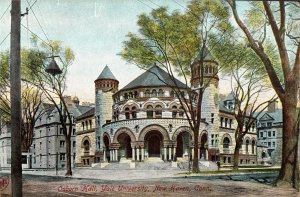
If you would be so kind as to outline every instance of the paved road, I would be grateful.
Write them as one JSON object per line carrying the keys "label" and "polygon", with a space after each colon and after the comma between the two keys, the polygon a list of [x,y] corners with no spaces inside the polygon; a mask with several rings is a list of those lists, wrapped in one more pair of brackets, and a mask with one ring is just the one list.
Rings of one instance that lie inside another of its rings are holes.
{"label": "paved road", "polygon": [[[32,197],[39,196],[227,196],[260,196],[273,197],[277,196],[284,197],[295,197],[300,195],[295,190],[289,189],[284,189],[272,187],[271,182],[277,176],[276,173],[265,173],[253,174],[237,175],[193,176],[189,176],[174,174],[170,177],[146,178],[143,176],[147,176],[144,172],[140,172],[140,179],[126,179],[126,177],[118,180],[100,179],[72,178],[38,175],[24,174],[23,179],[24,196]],[[138,171],[127,171],[128,176],[134,172],[136,177],[139,173],[139,172]],[[105,174],[113,173],[115,175],[116,171],[99,171]],[[165,171],[157,171],[158,176],[167,174]],[[121,172],[118,176],[123,176],[125,172]],[[3,172],[0,176],[4,176]]]}

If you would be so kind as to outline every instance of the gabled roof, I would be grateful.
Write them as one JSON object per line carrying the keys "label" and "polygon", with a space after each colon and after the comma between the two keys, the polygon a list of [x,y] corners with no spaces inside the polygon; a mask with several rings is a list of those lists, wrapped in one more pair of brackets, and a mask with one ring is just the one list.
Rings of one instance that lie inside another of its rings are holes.
{"label": "gabled roof", "polygon": [[117,80],[107,65],[106,65],[102,72],[101,73],[96,80],[101,79],[110,79]]}
{"label": "gabled roof", "polygon": [[77,117],[76,116],[76,120],[84,119],[85,118],[94,116],[95,112],[95,108],[93,108],[89,110],[83,114]]}
{"label": "gabled roof", "polygon": [[274,120],[273,116],[272,118],[268,113],[265,113],[259,120],[259,121],[263,121]]}
{"label": "gabled roof", "polygon": [[[166,86],[170,86],[175,87],[176,85],[180,88],[185,88],[187,87],[186,84],[182,83],[182,82],[175,78],[173,79],[171,75],[170,75],[165,71],[161,68],[155,64],[152,67],[139,76],[124,87],[120,90],[133,89],[131,88],[142,87],[149,87]],[[175,80],[175,84],[174,82]]]}

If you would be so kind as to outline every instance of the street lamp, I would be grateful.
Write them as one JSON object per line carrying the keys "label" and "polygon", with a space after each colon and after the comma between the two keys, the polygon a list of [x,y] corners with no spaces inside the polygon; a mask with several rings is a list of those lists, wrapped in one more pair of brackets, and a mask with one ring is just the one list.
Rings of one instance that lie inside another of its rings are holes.
{"label": "street lamp", "polygon": [[54,58],[55,57],[60,57],[58,56],[51,56],[52,59],[49,65],[45,68],[45,72],[49,73],[50,74],[54,77],[55,77],[55,75],[63,73],[62,72],[62,71],[57,64]]}
{"label": "street lamp", "polygon": [[[62,71],[57,64],[54,58],[55,57],[59,57],[57,56],[53,56],[51,57],[52,59],[49,65],[45,68],[45,72],[51,74],[55,79],[55,75],[61,74],[62,72]],[[55,168],[56,172],[56,175],[58,175],[58,149],[57,151],[58,147],[58,126],[57,124],[56,135],[56,164]]]}

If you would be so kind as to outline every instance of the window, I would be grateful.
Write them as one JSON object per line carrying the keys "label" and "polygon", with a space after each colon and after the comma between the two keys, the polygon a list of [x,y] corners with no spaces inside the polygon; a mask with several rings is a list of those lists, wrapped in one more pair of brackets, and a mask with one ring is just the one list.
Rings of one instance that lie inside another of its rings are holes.
{"label": "window", "polygon": [[267,126],[270,127],[272,126],[272,122],[267,122]]}
{"label": "window", "polygon": [[65,147],[65,141],[64,140],[60,140],[60,145],[61,149],[63,147]]}
{"label": "window", "polygon": [[[60,134],[63,134],[63,128],[60,128]],[[84,124],[83,127],[84,129]]]}
{"label": "window", "polygon": [[77,147],[76,146],[76,141],[73,141],[73,148]]}
{"label": "window", "polygon": [[225,137],[223,141],[223,148],[225,148],[225,149],[229,148],[230,141],[228,137]]}
{"label": "window", "polygon": [[179,108],[179,117],[183,117],[184,115],[184,110],[182,106]]}
{"label": "window", "polygon": [[266,126],[265,123],[261,123],[261,127],[265,127]]}
{"label": "window", "polygon": [[272,146],[275,147],[275,142],[272,142]]}
{"label": "window", "polygon": [[214,123],[214,113],[211,113],[211,123]]}
{"label": "window", "polygon": [[150,104],[148,107],[147,105],[147,118],[153,118],[153,108]]}
{"label": "window", "polygon": [[225,126],[227,129],[228,118],[225,118]]}
{"label": "window", "polygon": [[170,94],[171,97],[176,97],[176,95],[174,91],[172,90]]}
{"label": "window", "polygon": [[223,127],[223,122],[224,118],[222,116],[220,119],[220,126]]}
{"label": "window", "polygon": [[73,129],[73,135],[75,135],[76,129]]}
{"label": "window", "polygon": [[133,119],[137,118],[137,116],[136,107],[132,107],[131,111],[132,117]]}
{"label": "window", "polygon": [[130,119],[130,115],[129,108],[125,108],[125,117],[126,119]]}
{"label": "window", "polygon": [[162,116],[162,107],[159,105],[158,104],[155,108],[155,114],[156,118],[161,118]]}
{"label": "window", "polygon": [[260,132],[260,137],[263,138],[263,132]]}
{"label": "window", "polygon": [[90,129],[92,129],[92,120],[89,120]]}
{"label": "window", "polygon": [[154,89],[153,88],[151,95],[151,97],[157,97],[157,91]]}
{"label": "window", "polygon": [[246,153],[248,153],[249,140],[247,138],[246,143]]}
{"label": "window", "polygon": [[40,146],[39,148],[41,151],[42,143],[43,142],[40,142]]}
{"label": "window", "polygon": [[163,97],[164,95],[164,93],[162,89],[159,89],[158,93],[158,97]]}
{"label": "window", "polygon": [[271,142],[268,142],[268,147],[271,147]]}
{"label": "window", "polygon": [[252,154],[254,154],[255,150],[255,141],[253,139],[252,144]]}
{"label": "window", "polygon": [[275,137],[275,131],[273,131],[273,137]]}
{"label": "window", "polygon": [[271,131],[268,131],[268,137],[271,137]]}
{"label": "window", "polygon": [[128,98],[128,94],[126,92],[124,95],[124,99],[127,100]]}
{"label": "window", "polygon": [[228,163],[231,163],[231,157],[228,157]]}
{"label": "window", "polygon": [[136,90],[134,93],[134,98],[138,98],[139,96],[138,92]]}
{"label": "window", "polygon": [[84,149],[85,151],[89,151],[90,149],[90,144],[88,140],[85,140],[83,144],[84,145]]}
{"label": "window", "polygon": [[145,97],[150,97],[150,90],[146,90],[145,93]]}
{"label": "window", "polygon": [[229,128],[232,128],[232,124],[233,120],[231,118],[229,121]]}
{"label": "window", "polygon": [[177,108],[178,107],[174,106],[172,108],[172,118],[176,118],[177,116]]}
{"label": "window", "polygon": [[36,144],[33,144],[33,148],[34,150],[36,146],[34,145]]}
{"label": "window", "polygon": [[65,153],[60,153],[60,159],[61,161],[65,161]]}

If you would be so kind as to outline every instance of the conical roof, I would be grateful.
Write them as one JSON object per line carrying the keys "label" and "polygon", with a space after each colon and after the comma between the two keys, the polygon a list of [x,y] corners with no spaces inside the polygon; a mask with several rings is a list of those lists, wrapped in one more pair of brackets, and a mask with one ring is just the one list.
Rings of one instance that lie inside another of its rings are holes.
{"label": "conical roof", "polygon": [[[173,80],[171,75],[170,75],[165,71],[161,68],[155,64],[156,65],[154,65],[142,74],[128,84],[120,90],[122,90],[131,89],[139,87],[148,87],[167,86],[173,86],[173,87],[177,85],[180,88],[186,88],[186,84],[183,83],[177,79],[175,77]],[[175,84],[174,82],[175,79]]]}
{"label": "conical roof", "polygon": [[106,65],[102,72],[101,73],[96,80],[103,79],[110,79],[117,80],[107,65]]}
{"label": "conical roof", "polygon": [[196,58],[196,60],[201,60],[201,57],[203,53],[203,60],[206,61],[215,61],[215,59],[207,48],[208,47],[202,47],[200,52],[198,54]]}

